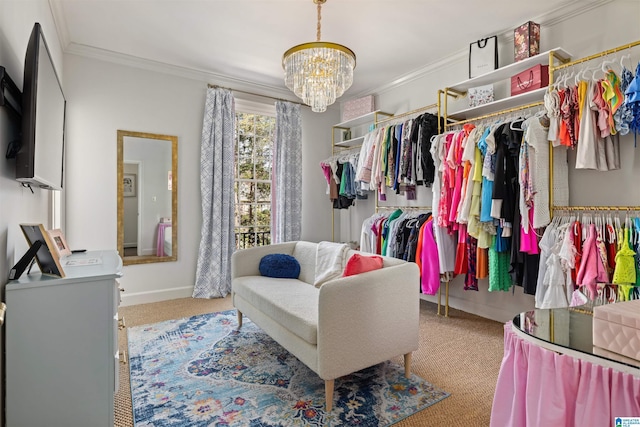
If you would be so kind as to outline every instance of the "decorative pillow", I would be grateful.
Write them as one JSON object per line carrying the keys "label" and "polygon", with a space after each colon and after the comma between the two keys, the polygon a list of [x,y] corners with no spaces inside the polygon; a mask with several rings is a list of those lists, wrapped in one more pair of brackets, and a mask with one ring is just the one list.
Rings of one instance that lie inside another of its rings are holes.
{"label": "decorative pillow", "polygon": [[383,268],[383,257],[375,255],[373,256],[363,256],[356,253],[350,257],[346,264],[343,275],[345,277],[362,273],[379,269]]}
{"label": "decorative pillow", "polygon": [[298,279],[300,272],[300,264],[293,256],[286,254],[270,254],[264,256],[259,263],[259,270],[262,276],[277,278],[289,278]]}

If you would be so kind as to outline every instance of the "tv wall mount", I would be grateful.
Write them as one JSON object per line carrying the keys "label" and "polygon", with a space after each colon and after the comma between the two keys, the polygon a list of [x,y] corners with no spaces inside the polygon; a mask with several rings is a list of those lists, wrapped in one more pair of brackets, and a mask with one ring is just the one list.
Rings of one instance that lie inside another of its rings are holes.
{"label": "tv wall mount", "polygon": [[[17,122],[20,122],[22,117],[22,93],[8,74],[4,67],[0,66],[0,106],[5,106]],[[19,137],[17,140],[12,141],[8,144],[5,156],[8,159],[14,159],[21,147],[21,141]]]}
{"label": "tv wall mount", "polygon": [[4,67],[0,66],[0,106],[5,106],[14,114],[18,117],[22,117],[22,93],[7,73]]}

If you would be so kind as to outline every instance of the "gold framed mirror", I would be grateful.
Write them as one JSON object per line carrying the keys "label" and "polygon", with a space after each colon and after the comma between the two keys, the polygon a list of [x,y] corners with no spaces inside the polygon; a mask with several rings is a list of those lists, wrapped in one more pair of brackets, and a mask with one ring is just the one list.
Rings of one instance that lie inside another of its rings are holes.
{"label": "gold framed mirror", "polygon": [[177,234],[177,202],[178,198],[177,183],[177,163],[178,159],[177,136],[117,130],[117,247],[125,265],[176,261],[178,249]]}

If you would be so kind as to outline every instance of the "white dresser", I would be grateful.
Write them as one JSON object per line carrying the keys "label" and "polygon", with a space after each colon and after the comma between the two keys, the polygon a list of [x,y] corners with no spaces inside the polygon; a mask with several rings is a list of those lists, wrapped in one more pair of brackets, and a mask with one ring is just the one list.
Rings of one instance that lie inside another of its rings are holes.
{"label": "white dresser", "polygon": [[[65,259],[78,261],[78,266],[63,266],[66,278],[59,278],[37,274],[24,275],[18,280],[10,281],[6,287],[6,427],[112,427],[114,423],[114,393],[118,387],[119,352],[118,347],[118,307],[121,300],[117,278],[121,276],[122,261],[116,250],[103,250],[71,255]],[[88,266],[81,264],[92,261]]]}

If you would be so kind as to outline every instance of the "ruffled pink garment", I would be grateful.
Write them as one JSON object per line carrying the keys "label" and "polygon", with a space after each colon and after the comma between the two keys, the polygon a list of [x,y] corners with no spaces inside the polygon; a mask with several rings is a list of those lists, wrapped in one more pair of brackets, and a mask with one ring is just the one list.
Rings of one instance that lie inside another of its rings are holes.
{"label": "ruffled pink garment", "polygon": [[579,271],[576,280],[576,285],[586,287],[587,294],[591,300],[595,299],[597,295],[597,283],[608,283],[609,279],[607,271],[603,263],[597,243],[597,232],[594,224],[590,224],[589,231],[589,235],[585,241],[583,247],[583,252]]}

